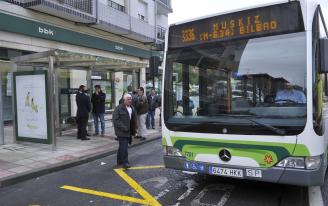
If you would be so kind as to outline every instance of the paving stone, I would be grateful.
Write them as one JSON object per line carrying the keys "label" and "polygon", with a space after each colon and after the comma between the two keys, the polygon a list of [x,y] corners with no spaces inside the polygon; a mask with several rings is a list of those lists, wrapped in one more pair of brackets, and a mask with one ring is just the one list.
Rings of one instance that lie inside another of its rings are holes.
{"label": "paving stone", "polygon": [[0,168],[0,178],[8,177],[9,176],[17,174],[15,172],[11,172],[6,170],[1,170]]}
{"label": "paving stone", "polygon": [[20,165],[27,166],[32,163],[37,162],[35,160],[29,159],[23,159],[25,160],[20,160],[13,163]]}
{"label": "paving stone", "polygon": [[33,168],[41,168],[51,164],[43,162],[33,162],[35,163],[31,163],[29,166]]}
{"label": "paving stone", "polygon": [[33,169],[30,167],[24,166],[20,166],[18,167],[12,168],[8,170],[8,171],[16,173],[22,173]]}

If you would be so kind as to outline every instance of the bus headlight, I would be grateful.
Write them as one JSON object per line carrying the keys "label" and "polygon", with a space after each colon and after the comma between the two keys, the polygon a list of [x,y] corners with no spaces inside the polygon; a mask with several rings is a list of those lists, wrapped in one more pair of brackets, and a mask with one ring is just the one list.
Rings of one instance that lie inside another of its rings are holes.
{"label": "bus headlight", "polygon": [[293,168],[298,169],[305,169],[312,170],[317,169],[320,167],[321,161],[321,156],[314,156],[312,157],[288,157],[284,159],[277,164],[277,167]]}
{"label": "bus headlight", "polygon": [[306,157],[305,160],[305,164],[307,169],[311,170],[318,169],[320,167],[321,163],[321,156],[315,156],[311,157]]}
{"label": "bus headlight", "polygon": [[170,146],[165,146],[164,149],[164,153],[169,156],[175,156],[182,157],[184,156],[182,152],[178,149]]}
{"label": "bus headlight", "polygon": [[304,159],[303,157],[288,157],[284,159],[277,164],[278,167],[292,168],[299,169],[303,169],[305,168],[305,164]]}

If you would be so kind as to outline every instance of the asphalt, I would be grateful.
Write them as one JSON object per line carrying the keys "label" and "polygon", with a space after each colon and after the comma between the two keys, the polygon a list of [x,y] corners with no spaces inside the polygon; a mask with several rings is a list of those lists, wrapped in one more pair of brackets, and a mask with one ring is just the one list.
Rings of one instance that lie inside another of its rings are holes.
{"label": "asphalt", "polygon": [[[236,180],[234,179],[187,174],[180,171],[162,168],[146,168],[135,170],[125,170],[124,172],[161,204],[166,206],[171,205],[181,206],[182,205],[201,205],[210,206],[214,205],[227,206],[289,206],[293,205],[307,206],[307,188],[294,186],[257,182]],[[7,206],[32,205],[66,206],[103,205],[117,206],[120,205],[139,205],[125,200],[126,201],[62,189],[61,187],[65,185],[97,191],[115,194],[125,197],[134,197],[139,199],[143,199],[141,194],[133,188],[115,172],[116,155],[111,155],[106,157],[81,165],[56,172],[0,189],[0,204]],[[133,167],[146,166],[157,166],[163,164],[162,147],[160,140],[156,140],[129,149],[129,159]]]}

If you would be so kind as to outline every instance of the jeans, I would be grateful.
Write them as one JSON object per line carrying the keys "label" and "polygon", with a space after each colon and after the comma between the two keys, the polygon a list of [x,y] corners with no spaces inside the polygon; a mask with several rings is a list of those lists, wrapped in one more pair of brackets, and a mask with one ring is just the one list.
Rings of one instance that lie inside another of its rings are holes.
{"label": "jeans", "polygon": [[131,137],[118,137],[119,145],[118,151],[117,154],[117,164],[119,165],[126,164],[130,163],[128,161],[128,148],[129,138]]}
{"label": "jeans", "polygon": [[146,122],[147,128],[150,128],[150,122],[153,129],[155,126],[155,122],[154,118],[155,114],[155,111],[148,111]]}
{"label": "jeans", "polygon": [[105,132],[105,126],[104,113],[93,113],[94,124],[95,128],[95,133],[98,134],[99,134],[99,130],[98,119],[100,119],[101,126],[101,130],[102,130],[101,134],[104,134]]}

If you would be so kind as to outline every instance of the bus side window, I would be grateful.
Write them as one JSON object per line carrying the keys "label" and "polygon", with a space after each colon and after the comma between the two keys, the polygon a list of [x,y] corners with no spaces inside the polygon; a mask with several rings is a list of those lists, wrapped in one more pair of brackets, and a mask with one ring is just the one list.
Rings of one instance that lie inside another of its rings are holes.
{"label": "bus side window", "polygon": [[323,101],[324,103],[328,103],[328,75],[326,74],[322,74],[321,76],[323,77],[321,77],[323,80],[324,88],[323,97]]}

